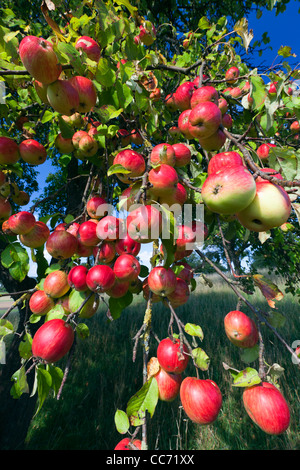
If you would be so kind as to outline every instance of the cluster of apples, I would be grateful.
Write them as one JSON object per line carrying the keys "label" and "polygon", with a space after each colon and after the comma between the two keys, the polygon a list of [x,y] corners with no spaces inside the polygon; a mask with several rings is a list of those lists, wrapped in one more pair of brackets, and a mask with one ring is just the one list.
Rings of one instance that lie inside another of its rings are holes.
{"label": "cluster of apples", "polygon": [[[268,382],[262,382],[258,384],[244,389],[243,396],[243,403],[246,411],[249,416],[262,430],[268,434],[275,435],[281,434],[287,430],[290,422],[290,412],[289,407],[284,397],[277,387]],[[248,348],[252,348],[258,343],[258,331],[254,320],[243,312],[238,310],[228,312],[224,319],[224,326],[226,335],[232,344],[243,349]]]}

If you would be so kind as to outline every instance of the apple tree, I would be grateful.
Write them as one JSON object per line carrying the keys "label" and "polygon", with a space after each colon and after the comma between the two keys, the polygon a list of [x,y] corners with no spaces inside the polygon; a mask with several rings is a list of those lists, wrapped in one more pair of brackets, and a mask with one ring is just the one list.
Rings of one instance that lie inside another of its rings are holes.
{"label": "apple tree", "polygon": [[[213,269],[236,294],[237,304],[231,312],[224,312],[224,332],[234,345],[247,353],[250,366],[241,371],[225,364],[234,386],[241,388],[245,411],[262,430],[275,435],[285,432],[290,423],[290,409],[278,386],[278,376],[264,362],[264,329],[271,329],[298,366],[298,355],[277,330],[281,321],[274,305],[285,295],[267,278],[260,273],[243,267],[242,258],[257,259],[262,254],[272,260],[284,253],[290,257],[289,270],[283,269],[290,289],[298,282],[298,250],[292,240],[298,239],[299,144],[300,99],[298,93],[299,70],[289,64],[293,54],[288,46],[277,51],[283,62],[263,72],[248,65],[239,52],[247,57],[253,36],[245,18],[238,20],[230,30],[225,15],[214,22],[202,15],[198,18],[194,29],[179,35],[174,26],[167,24],[156,25],[127,0],[86,2],[63,9],[62,3],[45,0],[28,18],[18,17],[8,5],[1,9],[0,36],[1,121],[0,150],[1,283],[15,302],[0,318],[3,395],[9,404],[3,413],[21,414],[24,405],[31,417],[34,409],[40,410],[49,392],[60,398],[76,352],[76,341],[89,341],[89,319],[97,314],[100,303],[107,305],[107,320],[116,322],[137,294],[145,300],[145,318],[135,336],[134,355],[143,354],[143,386],[129,399],[125,410],[115,410],[116,429],[124,436],[117,448],[147,448],[147,420],[153,416],[158,400],[170,402],[178,395],[188,419],[201,425],[214,423],[222,407],[222,392],[217,384],[206,376],[211,360],[205,352],[205,325],[192,324],[181,315],[179,307],[192,303],[197,280],[193,268]],[[151,327],[156,303],[162,303],[170,319],[165,338],[157,339],[157,357],[149,357],[149,344],[156,336]],[[267,315],[247,298],[257,287],[274,313]],[[32,199],[39,175],[50,161],[53,169],[38,197]],[[146,266],[139,257],[145,245],[151,245],[152,253]],[[209,254],[217,250],[227,269],[222,269]],[[184,376],[188,362],[194,364],[195,376]],[[11,318],[17,307],[19,312],[17,326]],[[34,266],[37,274],[29,275],[30,266]],[[243,304],[251,313],[251,317],[243,312]],[[267,414],[273,415],[272,423],[267,422]]]}

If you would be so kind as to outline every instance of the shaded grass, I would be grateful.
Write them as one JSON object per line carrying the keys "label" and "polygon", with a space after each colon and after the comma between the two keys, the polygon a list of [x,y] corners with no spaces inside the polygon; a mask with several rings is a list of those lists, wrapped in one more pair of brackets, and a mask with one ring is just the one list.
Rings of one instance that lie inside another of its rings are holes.
{"label": "shaded grass", "polygon": [[[300,447],[299,428],[299,368],[293,364],[289,353],[267,328],[263,328],[266,350],[266,360],[268,364],[279,363],[286,371],[279,383],[292,411],[291,427],[283,436],[268,436],[253,424],[243,409],[241,389],[232,387],[232,377],[223,367],[222,362],[240,370],[250,365],[241,362],[240,351],[229,342],[224,333],[223,320],[225,313],[236,308],[236,296],[222,283],[215,280],[213,290],[200,283],[186,305],[177,309],[178,316],[184,321],[200,324],[205,335],[201,345],[211,359],[209,370],[200,374],[201,378],[211,378],[219,385],[223,396],[223,405],[217,421],[211,425],[204,427],[193,425],[185,416],[178,397],[173,403],[158,402],[153,418],[148,420],[148,443],[150,449],[173,450],[177,449],[212,450],[296,449]],[[27,436],[26,449],[58,449],[111,450],[122,437],[115,429],[114,416],[116,409],[125,409],[129,399],[142,385],[142,347],[138,348],[136,360],[132,361],[133,338],[143,322],[145,303],[139,295],[133,305],[126,309],[117,321],[110,323],[106,320],[106,309],[101,307],[97,315],[87,322],[90,329],[90,339],[78,342],[71,371],[59,402],[50,396],[38,415],[33,419]],[[280,303],[280,312],[286,316],[286,323],[280,331],[290,346],[295,339],[300,339],[299,304],[288,294]],[[160,304],[154,304],[152,326],[159,339],[166,337],[169,320],[169,310]],[[255,297],[255,304],[266,308],[266,302],[259,293]],[[153,337],[149,356],[156,354],[157,343]],[[195,375],[194,367],[190,363],[184,375]],[[259,368],[256,361],[250,367]]]}

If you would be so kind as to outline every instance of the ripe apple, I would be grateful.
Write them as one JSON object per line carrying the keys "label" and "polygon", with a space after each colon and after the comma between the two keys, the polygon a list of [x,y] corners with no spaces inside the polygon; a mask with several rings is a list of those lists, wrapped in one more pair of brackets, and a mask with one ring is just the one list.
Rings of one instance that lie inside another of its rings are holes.
{"label": "ripe apple", "polygon": [[7,165],[5,164],[11,165],[19,161],[20,157],[19,147],[17,143],[12,139],[8,137],[2,136],[0,138],[0,164],[3,165]]}
{"label": "ripe apple", "polygon": [[28,204],[30,200],[30,196],[25,191],[21,190],[18,194],[12,195],[12,201],[16,204],[22,206],[24,206]]}
{"label": "ripe apple", "polygon": [[194,91],[195,91],[195,87],[194,83],[190,81],[185,81],[187,82],[182,83],[176,90],[174,99],[177,107],[180,111],[183,111],[191,108],[190,101]]}
{"label": "ripe apple", "polygon": [[96,230],[98,220],[96,219],[90,219],[80,224],[80,226],[78,230],[78,238],[82,244],[89,247],[97,245],[99,243],[99,239],[97,235]]}
{"label": "ripe apple", "polygon": [[198,139],[201,146],[204,150],[211,151],[217,151],[221,149],[225,143],[226,141],[226,136],[223,131],[222,129],[217,129],[217,131],[208,137],[204,138],[202,138],[202,137]]}
{"label": "ripe apple", "polygon": [[198,103],[192,110],[189,115],[190,131],[192,135],[196,138],[207,138],[216,132],[222,122],[222,114],[217,104],[216,103],[209,101]]}
{"label": "ripe apple", "polygon": [[62,70],[62,68],[54,51],[52,43],[40,37],[29,35],[22,39],[19,45],[19,52],[20,58],[24,66],[33,78],[44,84],[51,84],[57,80]]}
{"label": "ripe apple", "polygon": [[207,174],[209,175],[223,169],[236,166],[245,166],[244,163],[243,159],[239,153],[234,151],[225,151],[227,152],[223,152],[215,154],[209,161],[207,170]]}
{"label": "ripe apple", "polygon": [[191,109],[187,109],[180,114],[178,118],[178,129],[179,127],[181,133],[183,134],[186,139],[190,140],[194,139],[194,136],[191,134],[190,129],[189,116],[192,110]]}
{"label": "ripe apple", "polygon": [[236,99],[241,97],[243,93],[241,88],[237,87],[232,87],[229,93],[231,97],[236,98]]}
{"label": "ripe apple", "polygon": [[70,290],[70,286],[68,282],[68,276],[66,272],[62,270],[57,270],[49,272],[46,277],[44,281],[43,288],[46,294],[50,296],[55,299],[62,297]]}
{"label": "ripe apple", "polygon": [[198,88],[194,91],[190,100],[190,108],[194,108],[197,104],[204,102],[211,101],[218,105],[219,103],[219,94],[217,90],[212,86],[210,85],[205,85],[207,86],[202,86]]}
{"label": "ripe apple", "polygon": [[237,80],[239,76],[240,73],[238,67],[234,66],[232,66],[227,70],[225,74],[225,78],[228,84],[234,84]]}
{"label": "ripe apple", "polygon": [[99,220],[96,226],[96,234],[99,240],[106,240],[113,241],[118,239],[121,227],[121,220],[118,218],[114,216],[110,215],[107,215],[100,220]]}
{"label": "ripe apple", "polygon": [[138,242],[143,243],[148,243],[159,238],[162,228],[162,215],[161,211],[152,205],[142,205],[131,211],[126,220],[127,230],[128,234],[130,238]]}
{"label": "ripe apple", "polygon": [[79,95],[77,90],[71,84],[69,80],[59,79],[47,86],[47,98],[50,104],[55,111],[63,115],[70,116],[74,114],[78,110],[79,106]]}
{"label": "ripe apple", "polygon": [[259,384],[245,389],[243,393],[243,402],[246,412],[255,424],[266,433],[272,435],[278,435],[284,433],[290,425],[290,412],[288,404],[282,394],[273,384],[267,382],[263,382]]}
{"label": "ripe apple", "polygon": [[166,372],[164,369],[160,368],[159,372],[154,376],[158,386],[158,396],[161,401],[170,402],[174,401],[179,394],[180,388],[182,381],[182,376],[179,374],[174,374]]}
{"label": "ripe apple", "polygon": [[[279,179],[283,180],[283,178],[281,174],[276,172],[276,170],[266,167],[262,168],[260,168],[260,172],[261,171],[265,173],[270,173],[269,177],[270,176],[275,177]],[[267,180],[260,176],[257,176],[256,181],[256,183],[260,182],[264,182]]]}
{"label": "ripe apple", "polygon": [[45,291],[43,290],[36,290],[31,296],[29,300],[29,307],[32,313],[41,316],[45,315],[54,307],[55,303],[54,299],[47,295]]}
{"label": "ripe apple", "polygon": [[84,291],[88,289],[86,281],[86,277],[88,270],[87,266],[81,265],[77,265],[72,267],[68,274],[68,282],[71,288],[76,290],[79,291]]}
{"label": "ripe apple", "polygon": [[36,221],[35,217],[31,212],[25,211],[20,211],[10,216],[8,220],[8,226],[10,230],[14,233],[19,235],[22,234],[28,233],[34,226]]}
{"label": "ripe apple", "polygon": [[41,82],[37,80],[34,80],[33,85],[34,83],[34,87],[38,96],[42,102],[43,103],[49,105],[49,102],[47,96],[47,89],[48,85]]}
{"label": "ripe apple", "polygon": [[106,291],[106,294],[111,297],[116,298],[120,298],[124,296],[128,291],[129,287],[129,281],[124,281],[117,278],[116,278],[114,283],[112,287]]}
{"label": "ripe apple", "polygon": [[116,136],[121,143],[121,147],[126,147],[130,144],[131,140],[131,137],[129,132],[125,129],[119,129],[116,134]]}
{"label": "ripe apple", "polygon": [[261,145],[257,148],[256,152],[259,158],[263,160],[267,159],[269,156],[269,152],[271,147],[276,147],[276,145],[274,144],[268,143],[267,145],[266,143]]}
{"label": "ripe apple", "polygon": [[233,120],[230,114],[226,113],[222,115],[222,124],[226,129],[230,129],[231,128],[233,124]]}
{"label": "ripe apple", "polygon": [[176,168],[184,166],[189,164],[191,160],[191,151],[189,147],[183,143],[176,143],[172,145],[175,155],[175,165],[174,165]]}
{"label": "ripe apple", "polygon": [[143,144],[143,138],[139,130],[138,129],[134,129],[130,134],[130,141],[134,144],[139,146]]}
{"label": "ripe apple", "polygon": [[19,144],[19,149],[21,158],[27,163],[33,165],[39,165],[45,162],[47,157],[47,153],[45,147],[40,143],[34,139],[26,139]]}
{"label": "ripe apple", "polygon": [[9,200],[6,199],[2,197],[0,197],[0,223],[1,223],[7,220],[12,214],[12,207],[9,201]]}
{"label": "ripe apple", "polygon": [[243,166],[239,165],[234,167],[225,168],[209,175],[206,179],[202,187],[202,195],[203,201],[210,211],[228,215],[241,211],[249,206],[252,201],[254,200],[256,192],[256,186],[255,181],[251,173]]}
{"label": "ripe apple", "polygon": [[60,153],[65,154],[69,154],[73,152],[74,151],[74,147],[72,142],[72,138],[64,138],[61,133],[59,133],[56,138],[55,141],[55,146]]}
{"label": "ripe apple", "polygon": [[97,99],[97,95],[95,87],[93,83],[89,78],[82,76],[74,76],[68,79],[69,82],[77,91],[79,98],[79,104],[76,109],[80,113],[84,114],[92,110],[92,109],[96,104]]}
{"label": "ripe apple", "polygon": [[130,177],[136,177],[141,176],[145,173],[146,166],[144,158],[141,154],[133,150],[129,149],[124,149],[119,152],[115,157],[113,161],[113,166],[118,164],[130,171],[127,174],[117,173],[117,176],[119,180],[125,183],[130,184]]}
{"label": "ripe apple", "polygon": [[82,138],[88,136],[88,133],[86,131],[82,130],[79,130],[75,132],[72,137],[72,143],[75,149],[79,150],[79,143]]}
{"label": "ripe apple", "polygon": [[278,227],[287,221],[291,212],[291,201],[286,191],[281,187],[266,180],[262,181],[256,182],[256,193],[254,198],[250,204],[241,211],[236,211],[239,222],[245,227],[255,232],[260,232],[270,230],[271,228]]}
{"label": "ripe apple", "polygon": [[175,290],[177,279],[176,281],[176,276],[174,272],[171,268],[166,268],[162,266],[157,266],[152,268],[148,276],[148,285],[151,291],[156,294],[164,297],[171,294]]}
{"label": "ripe apple", "polygon": [[178,110],[175,98],[175,93],[171,93],[166,96],[165,101],[166,107],[172,112]]}
{"label": "ripe apple", "polygon": [[180,262],[180,261],[175,264],[183,268],[176,274],[178,278],[182,279],[183,280],[188,284],[190,283],[193,278],[193,270],[191,266],[186,262]]}
{"label": "ripe apple", "polygon": [[160,341],[157,348],[157,358],[160,365],[166,372],[176,374],[181,374],[187,367],[189,360],[188,349],[184,343],[180,344],[180,339],[175,339],[173,340],[169,337]]}
{"label": "ripe apple", "polygon": [[189,288],[187,282],[182,279],[178,277],[176,277],[176,283],[175,290],[170,294],[167,297],[171,304],[171,305],[174,309],[179,307],[183,305],[188,301],[190,294]]}
{"label": "ripe apple", "polygon": [[224,326],[226,335],[233,345],[242,348],[250,348],[254,347],[257,343],[258,339],[258,331],[254,321],[244,313],[238,310],[234,310],[229,312],[224,319]]}
{"label": "ripe apple", "polygon": [[124,254],[133,254],[131,255],[136,256],[140,253],[141,244],[130,237],[128,233],[126,233],[125,237],[121,238],[115,242],[115,249],[116,251],[119,255]]}
{"label": "ripe apple", "polygon": [[180,389],[180,397],[183,408],[188,417],[195,423],[203,425],[210,424],[216,420],[222,405],[222,395],[219,388],[215,382],[209,379],[198,379],[194,377],[186,377],[182,382]]}
{"label": "ripe apple", "polygon": [[152,193],[160,195],[161,194],[174,192],[178,183],[178,175],[176,169],[169,165],[165,164],[161,164],[160,166],[151,169],[148,175],[148,179],[152,186],[151,191]]}
{"label": "ripe apple", "polygon": [[83,50],[86,54],[89,59],[98,62],[100,58],[101,54],[101,48],[100,46],[95,40],[88,36],[81,36],[76,40],[75,47],[78,50]]}
{"label": "ripe apple", "polygon": [[115,450],[141,450],[142,444],[142,443],[140,440],[136,439],[133,440],[131,444],[131,438],[124,438],[118,443],[114,449]]}
{"label": "ripe apple", "polygon": [[151,152],[150,157],[150,162],[153,164],[159,164],[163,163],[169,165],[173,167],[175,164],[175,153],[174,149],[172,145],[167,143],[162,143],[154,146]]}
{"label": "ripe apple", "polygon": [[275,82],[271,82],[268,87],[268,93],[271,95],[276,95],[277,93],[277,86],[278,82],[276,80]]}
{"label": "ripe apple", "polygon": [[86,210],[88,214],[91,218],[99,219],[100,218],[104,215],[100,209],[100,207],[104,208],[107,203],[106,202],[106,201],[103,197],[96,195],[92,196],[91,196],[87,202],[86,206]]}
{"label": "ripe apple", "polygon": [[78,158],[83,160],[86,158],[92,157],[96,155],[98,150],[98,144],[96,140],[90,135],[88,134],[81,137],[78,143],[78,148],[74,155]]}
{"label": "ripe apple", "polygon": [[298,121],[295,121],[291,123],[290,128],[291,132],[294,133],[298,133],[300,129],[300,125]]}
{"label": "ripe apple", "polygon": [[70,351],[74,341],[74,331],[70,324],[61,319],[53,319],[46,322],[38,329],[33,338],[32,345],[32,352],[33,356],[41,359],[49,363],[53,363],[58,361]]}
{"label": "ripe apple", "polygon": [[227,112],[229,107],[228,103],[226,99],[222,97],[218,99],[218,106],[221,111],[222,115],[224,116]]}
{"label": "ripe apple", "polygon": [[112,287],[115,281],[115,275],[113,270],[110,266],[106,265],[95,265],[90,268],[88,272],[86,277],[86,281],[88,288],[94,292],[101,293],[105,292]]}
{"label": "ripe apple", "polygon": [[47,240],[50,234],[50,231],[48,227],[44,222],[40,221],[36,221],[34,226],[28,233],[19,235],[19,238],[22,244],[28,247],[33,248],[37,248],[42,246]]}
{"label": "ripe apple", "polygon": [[126,282],[130,282],[135,280],[139,276],[141,267],[139,262],[136,257],[130,254],[121,254],[116,260],[114,264],[113,270],[116,277],[121,281]]}
{"label": "ripe apple", "polygon": [[53,258],[62,260],[63,259],[68,259],[76,253],[77,247],[77,238],[72,234],[64,230],[54,230],[49,236],[46,242],[46,250]]}
{"label": "ripe apple", "polygon": [[149,21],[147,21],[143,23],[145,24],[139,26],[140,31],[138,37],[141,42],[145,45],[149,46],[152,45],[156,37],[156,29],[153,24]]}
{"label": "ripe apple", "polygon": [[161,194],[157,199],[157,201],[161,204],[166,205],[171,209],[169,210],[174,210],[170,208],[174,205],[179,205],[181,206],[186,202],[187,198],[187,191],[183,184],[182,185],[179,181],[176,186],[175,191],[169,194]]}

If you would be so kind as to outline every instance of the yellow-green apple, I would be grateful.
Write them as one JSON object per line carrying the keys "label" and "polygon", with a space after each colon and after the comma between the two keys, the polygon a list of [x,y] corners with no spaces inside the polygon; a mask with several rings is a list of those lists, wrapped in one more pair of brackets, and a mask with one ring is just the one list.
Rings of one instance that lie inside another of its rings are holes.
{"label": "yellow-green apple", "polygon": [[243,402],[246,412],[254,423],[264,432],[271,435],[279,435],[283,433],[288,429],[290,422],[290,409],[284,397],[277,387],[269,382],[261,382],[263,383],[246,388],[243,393]]}
{"label": "yellow-green apple", "polygon": [[18,145],[14,140],[10,138],[5,136],[1,136],[0,139],[0,164],[3,165],[7,165],[5,164],[12,165],[20,160],[20,156],[19,147]]}
{"label": "yellow-green apple", "polygon": [[74,87],[78,94],[79,98],[79,104],[76,109],[80,113],[84,114],[92,110],[92,109],[96,104],[97,99],[97,95],[95,87],[92,81],[88,78],[84,76],[74,76],[68,79],[69,83]]}
{"label": "yellow-green apple", "polygon": [[227,151],[219,153],[218,153],[213,156],[212,157],[209,161],[207,170],[207,174],[209,175],[223,169],[236,166],[246,166],[244,165],[244,161],[243,159],[239,153],[235,151]]}
{"label": "yellow-green apple", "polygon": [[88,268],[84,265],[77,265],[72,267],[68,274],[68,282],[71,288],[76,290],[79,291],[84,291],[88,289],[86,282],[86,277],[88,270]]}
{"label": "yellow-green apple", "polygon": [[157,167],[151,169],[148,175],[148,179],[152,186],[151,191],[152,193],[160,195],[174,192],[178,183],[178,175],[176,169],[169,165],[165,164],[162,164]]}
{"label": "yellow-green apple", "polygon": [[96,231],[97,237],[101,240],[114,241],[118,239],[121,228],[121,221],[119,218],[112,215],[106,215],[100,220],[98,222],[96,226]]}
{"label": "yellow-green apple", "polygon": [[34,139],[27,139],[22,141],[19,145],[19,149],[22,160],[29,164],[34,165],[38,165],[42,164],[46,161],[47,155],[46,149],[41,143]]}
{"label": "yellow-green apple", "polygon": [[31,76],[44,84],[50,84],[57,80],[61,72],[62,68],[54,51],[52,43],[40,37],[29,35],[22,39],[19,45],[19,52],[20,58],[24,66]]}
{"label": "yellow-green apple", "polygon": [[130,184],[130,177],[137,177],[143,175],[145,171],[146,167],[145,161],[143,156],[139,153],[133,150],[129,149],[124,149],[119,152],[115,157],[113,161],[113,165],[120,165],[130,172],[125,174],[120,173],[116,173],[119,180],[125,183]]}
{"label": "yellow-green apple", "polygon": [[92,38],[88,36],[81,36],[76,40],[75,47],[78,50],[83,50],[86,54],[89,59],[98,62],[100,58],[101,54],[101,48],[99,44]]}
{"label": "yellow-green apple", "polygon": [[232,344],[238,347],[243,348],[250,348],[254,347],[257,343],[258,339],[258,331],[254,320],[247,315],[243,312],[238,310],[233,310],[226,315],[224,319],[224,326],[226,335]]}
{"label": "yellow-green apple", "polygon": [[55,111],[63,115],[70,116],[77,112],[79,107],[79,96],[78,92],[71,84],[69,80],[59,79],[47,86],[47,98],[50,104]]}
{"label": "yellow-green apple", "polygon": [[43,285],[43,289],[47,295],[55,299],[62,297],[69,292],[70,288],[68,281],[68,275],[64,270],[59,269],[59,270],[52,271],[45,277]]}
{"label": "yellow-green apple", "polygon": [[182,376],[179,374],[174,374],[166,372],[164,369],[160,368],[158,372],[154,376],[158,386],[158,394],[159,400],[167,402],[171,402],[175,400],[175,399],[179,394],[180,388],[182,381]]}
{"label": "yellow-green apple", "polygon": [[192,81],[187,81],[183,83],[176,89],[174,96],[174,98],[177,108],[181,111],[183,111],[191,108],[190,103],[191,98],[195,90],[195,86]]}
{"label": "yellow-green apple", "polygon": [[18,194],[14,195],[12,195],[12,199],[15,204],[22,206],[24,206],[28,204],[30,200],[30,196],[25,191],[21,190]]}
{"label": "yellow-green apple", "polygon": [[204,102],[211,101],[218,105],[219,99],[219,94],[215,87],[214,87],[210,85],[205,85],[196,89],[193,93],[190,100],[190,108],[194,108],[198,103]]}
{"label": "yellow-green apple", "polygon": [[113,242],[105,241],[104,241],[98,246],[93,247],[93,253],[94,259],[98,261],[98,263],[108,264],[112,262],[114,259],[116,255],[116,251],[115,246]]}
{"label": "yellow-green apple", "polygon": [[196,138],[206,138],[210,136],[216,132],[222,122],[222,114],[217,104],[211,101],[208,101],[197,104],[191,111],[189,115],[190,131],[192,135]]}
{"label": "yellow-green apple", "polygon": [[202,138],[202,137],[198,139],[201,146],[204,150],[211,151],[217,151],[221,149],[225,143],[226,141],[226,136],[221,128],[218,128],[216,132],[209,136],[210,137]]}
{"label": "yellow-green apple", "polygon": [[99,239],[97,235],[96,230],[98,220],[96,219],[90,219],[80,224],[80,226],[78,230],[77,237],[84,246],[94,246],[98,244],[100,240]]}
{"label": "yellow-green apple", "polygon": [[77,247],[77,238],[69,232],[65,230],[54,230],[49,236],[46,242],[46,250],[53,258],[62,260],[67,259],[71,257],[76,253]]}
{"label": "yellow-green apple", "polygon": [[77,151],[75,152],[75,156],[80,159],[83,159],[92,157],[96,155],[98,150],[98,144],[96,140],[92,136],[88,134],[89,135],[82,136],[79,141]]}
{"label": "yellow-green apple", "polygon": [[232,66],[226,71],[225,76],[226,82],[229,84],[234,84],[237,80],[240,74],[238,67],[234,66]]}
{"label": "yellow-green apple", "polygon": [[58,133],[58,134],[55,140],[55,146],[60,153],[65,154],[69,154],[73,152],[74,150],[74,146],[72,142],[72,138],[64,138],[61,133]]}
{"label": "yellow-green apple", "polygon": [[15,234],[19,235],[21,234],[28,233],[34,226],[36,221],[35,217],[31,212],[25,211],[20,211],[18,212],[13,214],[9,217],[8,222],[8,226],[11,231]]}
{"label": "yellow-green apple", "polygon": [[133,281],[138,278],[141,268],[140,264],[138,260],[134,255],[125,253],[118,256],[114,264],[113,269],[115,275],[120,281],[129,282]]}
{"label": "yellow-green apple", "polygon": [[176,284],[176,276],[174,272],[171,268],[166,268],[162,266],[154,266],[151,270],[148,276],[148,284],[149,288],[152,292],[156,294],[164,297],[170,294],[175,290]]}
{"label": "yellow-green apple", "polygon": [[22,244],[28,247],[33,248],[37,248],[42,246],[47,240],[50,234],[50,230],[49,228],[44,222],[40,221],[36,221],[34,226],[28,233],[19,235],[19,238]]}
{"label": "yellow-green apple", "polygon": [[167,164],[171,166],[175,166],[175,153],[174,149],[172,145],[167,143],[162,143],[154,146],[150,154],[150,161],[153,165],[162,163]]}
{"label": "yellow-green apple", "polygon": [[94,292],[101,293],[105,292],[112,287],[115,281],[115,275],[113,270],[110,266],[103,264],[98,264],[100,265],[95,265],[89,269],[86,277],[86,281],[88,288]]}
{"label": "yellow-green apple", "polygon": [[284,188],[265,180],[256,183],[256,193],[252,202],[245,208],[241,211],[236,211],[237,218],[242,225],[252,231],[257,232],[267,231],[273,228],[278,227],[287,221],[290,215],[291,209],[291,202],[289,196]]}
{"label": "yellow-green apple", "polygon": [[32,353],[34,357],[39,358],[48,363],[54,363],[58,361],[70,351],[74,341],[74,331],[71,325],[62,319],[53,319],[45,322],[36,332],[32,341]]}
{"label": "yellow-green apple", "polygon": [[29,307],[32,313],[36,315],[42,316],[47,314],[55,305],[55,302],[53,298],[46,294],[47,293],[43,290],[36,290],[31,296],[29,300]]}
{"label": "yellow-green apple", "polygon": [[257,149],[256,152],[259,158],[263,160],[267,159],[269,156],[269,152],[271,147],[276,147],[276,145],[275,144],[267,143],[269,144],[263,143],[265,144],[261,144]]}
{"label": "yellow-green apple", "polygon": [[178,277],[176,277],[176,283],[175,290],[170,294],[167,297],[171,304],[172,308],[177,308],[183,305],[188,301],[190,294],[190,292],[189,287],[186,281]]}
{"label": "yellow-green apple", "polygon": [[49,105],[49,102],[47,96],[47,89],[48,85],[46,84],[44,84],[37,80],[34,80],[33,85],[34,83],[34,87],[38,96],[43,103]]}
{"label": "yellow-green apple", "polygon": [[141,205],[129,213],[126,219],[127,232],[132,239],[141,243],[148,243],[159,238],[162,230],[162,214],[160,210],[153,205],[147,204],[145,205]]}
{"label": "yellow-green apple", "polygon": [[178,142],[172,145],[175,155],[175,166],[176,168],[184,166],[190,163],[191,159],[191,151],[189,147],[183,143]]}
{"label": "yellow-green apple", "polygon": [[210,424],[216,420],[219,414],[222,404],[222,395],[220,390],[216,383],[209,379],[199,379],[195,377],[186,377],[182,382],[180,389],[180,395],[181,403],[185,412],[192,422],[203,425],[207,425]]}
{"label": "yellow-green apple", "polygon": [[242,165],[226,168],[225,168],[209,175],[204,182],[201,192],[203,201],[209,210],[221,214],[230,215],[244,210],[251,204],[255,197],[256,193],[256,186],[255,181],[251,173]]}
{"label": "yellow-green apple", "polygon": [[188,351],[187,346],[178,339],[167,337],[161,340],[158,345],[156,353],[159,364],[165,371],[169,373],[180,374],[185,371],[188,365],[190,357]]}

